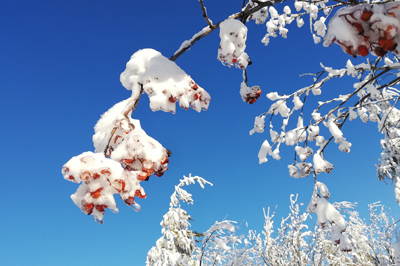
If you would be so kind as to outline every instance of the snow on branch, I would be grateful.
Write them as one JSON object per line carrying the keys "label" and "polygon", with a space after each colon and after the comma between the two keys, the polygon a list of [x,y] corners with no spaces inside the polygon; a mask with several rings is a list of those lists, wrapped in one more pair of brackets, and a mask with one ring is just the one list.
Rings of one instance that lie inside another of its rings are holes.
{"label": "snow on branch", "polygon": [[[351,121],[359,117],[364,122],[378,122],[379,128],[386,132],[397,125],[386,120],[388,114],[392,114],[392,121],[396,120],[397,109],[395,107],[400,95],[394,85],[399,83],[399,65],[397,61],[393,61],[387,58],[383,59],[377,57],[375,61],[354,66],[349,59],[345,68],[335,69],[321,65],[324,70],[316,74],[312,85],[300,89],[289,95],[280,95],[276,92],[271,92],[266,96],[273,102],[268,111],[255,118],[254,127],[249,134],[257,132],[263,134],[267,117],[270,117],[269,129],[270,139],[265,140],[260,149],[259,156],[260,163],[267,162],[267,156],[271,156],[276,159],[280,159],[279,155],[281,144],[294,147],[296,157],[294,163],[288,166],[290,176],[297,178],[309,176],[313,172],[317,174],[324,172],[328,173],[333,169],[333,165],[325,159],[325,149],[332,139],[338,146],[339,150],[350,153],[351,144],[344,136],[342,128],[346,121]],[[334,78],[340,78],[346,75],[358,78],[353,90],[348,93],[326,101],[315,101],[317,106],[310,115],[310,124],[303,124],[307,118],[303,112],[304,105],[309,106],[313,103],[308,100],[312,97],[321,97],[323,85]],[[397,172],[388,162],[387,167],[383,166],[381,172],[387,174]],[[276,131],[274,121],[278,120],[279,115],[282,119],[280,131]],[[297,124],[293,129],[287,129],[293,117]],[[392,79],[382,85],[381,80],[387,79],[388,74],[392,74]],[[388,158],[393,158],[394,150],[386,153]],[[312,163],[307,162],[307,158],[314,154]],[[317,150],[310,145],[314,142]],[[382,126],[384,123],[387,127]]]}
{"label": "snow on branch", "polygon": [[179,205],[179,201],[181,201],[185,202],[189,204],[193,204],[193,202],[192,195],[182,188],[183,186],[198,183],[203,190],[206,184],[207,184],[212,186],[213,184],[202,178],[198,176],[193,176],[189,173],[189,177],[184,176],[184,178],[180,180],[180,182],[176,187],[175,185],[175,190],[171,197],[170,207],[176,207]]}

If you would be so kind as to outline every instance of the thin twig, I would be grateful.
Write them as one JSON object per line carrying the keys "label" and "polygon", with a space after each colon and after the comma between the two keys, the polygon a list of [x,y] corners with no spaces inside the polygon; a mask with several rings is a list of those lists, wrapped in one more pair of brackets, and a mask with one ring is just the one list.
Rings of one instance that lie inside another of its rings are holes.
{"label": "thin twig", "polygon": [[204,5],[203,0],[199,0],[203,14],[203,16],[205,19],[209,27],[210,27],[214,26],[212,25],[212,21],[208,18],[205,6]]}

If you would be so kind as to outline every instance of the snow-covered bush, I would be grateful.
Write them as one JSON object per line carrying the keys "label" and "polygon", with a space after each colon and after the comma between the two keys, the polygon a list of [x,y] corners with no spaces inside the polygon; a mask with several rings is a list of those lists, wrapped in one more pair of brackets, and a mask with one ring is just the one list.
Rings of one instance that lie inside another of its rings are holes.
{"label": "snow-covered bush", "polygon": [[[249,230],[246,235],[240,233],[246,228],[239,229],[234,221],[217,221],[209,229],[202,233],[190,230],[190,215],[181,208],[180,202],[193,203],[192,195],[181,187],[198,182],[204,189],[204,184],[211,184],[201,177],[189,175],[180,181],[171,197],[170,210],[165,214],[161,223],[163,236],[158,239],[154,247],[148,252],[146,265],[151,266],[169,265],[174,266],[223,265],[297,265],[393,265],[398,257],[398,242],[394,242],[399,232],[399,227],[384,207],[378,203],[369,205],[370,216],[369,220],[361,218],[355,208],[355,204],[344,202],[330,204],[326,199],[330,196],[328,189],[323,183],[318,182],[308,209],[305,213],[303,205],[297,202],[297,196],[291,195],[288,217],[283,217],[278,227],[274,228],[274,222],[275,214],[264,210],[264,227],[261,235],[254,230]],[[316,226],[309,212],[317,212],[318,217]],[[343,217],[347,216],[348,221],[345,226]]]}

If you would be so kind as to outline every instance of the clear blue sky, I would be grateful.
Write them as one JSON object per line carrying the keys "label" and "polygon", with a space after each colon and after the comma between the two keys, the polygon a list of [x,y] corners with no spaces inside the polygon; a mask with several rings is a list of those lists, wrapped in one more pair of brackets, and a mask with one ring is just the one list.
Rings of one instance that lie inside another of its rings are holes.
{"label": "clear blue sky", "polygon": [[[260,41],[266,32],[266,26],[249,24],[249,38],[246,50],[254,63],[249,68],[249,85],[261,85],[263,92],[259,100],[251,106],[241,101],[239,90],[242,79],[240,70],[224,67],[216,59],[219,42],[217,30],[198,43],[175,62],[211,94],[212,99],[209,111],[200,113],[179,109],[175,115],[150,111],[147,97],[142,97],[133,117],[141,120],[142,127],[150,135],[172,151],[170,168],[162,178],[151,177],[149,182],[142,184],[148,195],[147,199],[137,200],[143,209],[137,214],[117,198],[120,213],[114,214],[107,210],[103,226],[98,224],[91,217],[84,215],[69,198],[79,186],[64,180],[61,174],[61,166],[72,157],[86,151],[93,151],[92,137],[93,127],[100,116],[114,104],[131,96],[120,83],[119,77],[131,55],[140,48],[154,48],[169,58],[181,43],[206,26],[197,0],[148,1],[25,1],[15,0],[0,2],[0,108],[2,145],[1,149],[0,192],[1,211],[0,218],[0,265],[144,265],[147,253],[161,235],[160,221],[168,209],[169,198],[180,178],[190,173],[201,176],[215,185],[204,190],[194,187],[188,190],[194,194],[195,205],[185,207],[193,217],[192,230],[204,231],[217,220],[227,219],[235,220],[244,228],[247,221],[250,228],[261,232],[263,223],[262,207],[277,207],[277,217],[287,214],[290,194],[299,193],[299,201],[308,204],[313,188],[313,178],[295,180],[288,176],[287,164],[293,161],[293,149],[281,149],[282,160],[259,165],[257,153],[267,134],[249,135],[255,116],[267,110],[270,103],[265,96],[270,91],[287,93],[311,83],[311,79],[297,76],[303,73],[320,71],[320,62],[327,66],[343,67],[349,57],[337,46],[327,48],[314,44],[307,23],[300,30],[294,25],[289,27],[288,39],[276,38],[266,48]],[[345,137],[354,144],[349,155],[339,152],[335,143],[328,148],[327,159],[336,165],[332,173],[321,175],[320,180],[329,186],[333,201],[359,202],[361,213],[367,218],[366,205],[380,200],[398,217],[399,209],[393,195],[393,186],[377,181],[375,166],[381,152],[376,124],[364,124],[358,120],[344,127]],[[215,0],[205,1],[211,19],[216,23],[241,9],[242,0]],[[352,89],[351,79],[344,80],[324,87],[322,98],[347,93]]]}

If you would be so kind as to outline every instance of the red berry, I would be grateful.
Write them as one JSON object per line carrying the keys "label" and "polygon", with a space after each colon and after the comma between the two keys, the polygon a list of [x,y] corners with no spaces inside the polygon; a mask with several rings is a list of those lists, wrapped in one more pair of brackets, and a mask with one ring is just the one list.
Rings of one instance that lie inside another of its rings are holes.
{"label": "red berry", "polygon": [[397,43],[396,45],[393,39],[378,38],[379,45],[383,50],[387,52],[389,51],[393,51],[397,45]]}
{"label": "red berry", "polygon": [[92,192],[90,192],[92,198],[93,197],[95,199],[99,198],[101,196],[101,192],[103,189],[103,187],[100,187],[100,188]]}
{"label": "red berry", "polygon": [[92,213],[94,206],[94,204],[92,203],[82,202],[82,210],[85,214],[90,215]]}
{"label": "red berry", "polygon": [[147,176],[149,176],[154,172],[153,167],[154,167],[154,163],[150,160],[147,160],[143,159],[142,164],[142,171],[147,173]]}
{"label": "red berry", "polygon": [[131,159],[123,159],[124,162],[128,164],[132,164],[135,160],[134,158],[129,158]]}
{"label": "red berry", "polygon": [[126,185],[124,181],[120,179],[117,179],[113,181],[113,187],[120,193],[125,190],[125,187]]}
{"label": "red berry", "polygon": [[80,179],[83,180],[89,180],[89,179],[91,176],[90,172],[86,170],[82,170],[80,174]]}
{"label": "red berry", "polygon": [[135,193],[135,197],[137,197],[142,198],[140,199],[146,198],[147,195],[146,194],[142,194],[140,190],[136,190]]}
{"label": "red berry", "polygon": [[161,164],[165,164],[169,162],[169,161],[168,157],[165,157],[161,160]]}
{"label": "red berry", "polygon": [[189,84],[189,85],[192,89],[197,90],[198,88],[198,86],[192,79]]}
{"label": "red berry", "polygon": [[367,56],[369,52],[367,47],[364,45],[362,45],[358,47],[358,55],[363,56],[363,57]]}
{"label": "red berry", "polygon": [[376,47],[374,50],[374,52],[377,56],[381,57],[385,56],[387,52],[385,51],[380,47]]}
{"label": "red berry", "polygon": [[168,99],[171,103],[175,103],[177,100],[177,98],[172,96],[172,94]]}
{"label": "red berry", "polygon": [[361,16],[361,20],[365,21],[369,21],[371,17],[373,14],[373,12],[365,9],[362,14]]}
{"label": "red berry", "polygon": [[125,200],[125,203],[130,206],[131,205],[135,204],[134,197],[129,197],[129,198]]}
{"label": "red berry", "polygon": [[104,210],[109,206],[105,205],[96,205],[95,207],[97,211],[102,212],[106,211]]}
{"label": "red berry", "polygon": [[100,174],[96,173],[94,173],[92,177],[94,178],[92,179],[96,179],[100,178]]}
{"label": "red berry", "polygon": [[110,168],[102,168],[100,171],[101,174],[103,175],[110,176],[111,175]]}
{"label": "red berry", "polygon": [[144,181],[148,176],[149,175],[145,172],[142,172],[138,174],[138,180],[140,181]]}
{"label": "red berry", "polygon": [[163,176],[164,173],[162,172],[155,172],[155,175],[159,177]]}

